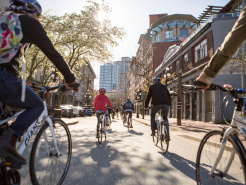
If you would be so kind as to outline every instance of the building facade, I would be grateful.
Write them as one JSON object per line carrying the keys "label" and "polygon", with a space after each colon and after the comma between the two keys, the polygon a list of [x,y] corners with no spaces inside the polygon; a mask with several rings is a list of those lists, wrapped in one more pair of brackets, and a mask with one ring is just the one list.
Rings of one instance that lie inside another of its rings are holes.
{"label": "building facade", "polygon": [[[166,74],[174,74],[173,78],[166,81],[169,89],[173,92],[177,92],[178,82],[177,74],[181,74],[181,85],[190,84],[197,78],[216,50],[223,41],[227,34],[231,29],[238,17],[240,12],[245,5],[245,0],[240,1],[230,0],[224,7],[208,6],[198,19],[192,19],[192,17],[183,16],[182,19],[177,19],[176,15],[171,16],[176,18],[169,20],[166,15],[160,16],[156,16],[150,20],[150,28],[147,33],[140,36],[139,47],[136,58],[144,56],[146,59],[145,63],[150,66],[153,65],[153,69],[150,77],[158,76],[163,79]],[[177,113],[177,109],[181,106],[182,119],[186,119],[218,123],[224,122],[221,113],[223,112],[221,103],[225,95],[221,92],[207,91],[196,91],[186,90],[182,90],[181,102],[177,102],[177,97],[173,96],[172,101],[172,105],[170,109],[170,117],[176,117]],[[222,84],[230,82],[233,87],[238,88],[242,88],[242,81],[245,76],[241,71],[246,69],[242,66],[228,63],[213,80],[214,83]],[[153,52],[157,48],[152,46],[154,46],[165,43],[169,43],[172,42],[172,45],[166,45],[167,48],[163,47],[162,51]],[[152,51],[152,56],[153,57],[148,57],[148,51]],[[142,106],[144,97],[142,94],[142,98],[140,106]],[[161,62],[157,59],[163,56]],[[188,30],[184,32],[183,28],[187,28]],[[162,52],[162,54],[158,56],[158,52]],[[138,92],[138,89],[142,84],[134,91]],[[151,58],[152,62],[147,61]]]}

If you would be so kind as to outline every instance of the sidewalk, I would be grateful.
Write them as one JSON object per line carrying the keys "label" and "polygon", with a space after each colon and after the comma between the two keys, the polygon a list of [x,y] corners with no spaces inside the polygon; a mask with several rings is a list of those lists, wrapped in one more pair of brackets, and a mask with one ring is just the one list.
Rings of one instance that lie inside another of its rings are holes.
{"label": "sidewalk", "polygon": [[[172,131],[174,134],[174,132],[178,135],[192,140],[199,141],[199,143],[204,136],[204,135],[211,130],[220,130],[219,125],[211,123],[211,122],[194,121],[192,120],[181,120],[181,125],[177,125],[177,119],[175,118],[168,118],[169,122],[170,131],[170,135],[172,138]],[[133,114],[132,119],[133,117],[133,120],[149,126],[150,126],[150,116],[145,114],[144,119],[142,119],[142,115],[139,115],[139,118],[136,118],[136,114]],[[246,147],[246,142],[243,136],[240,138]],[[150,132],[151,134],[151,129]]]}

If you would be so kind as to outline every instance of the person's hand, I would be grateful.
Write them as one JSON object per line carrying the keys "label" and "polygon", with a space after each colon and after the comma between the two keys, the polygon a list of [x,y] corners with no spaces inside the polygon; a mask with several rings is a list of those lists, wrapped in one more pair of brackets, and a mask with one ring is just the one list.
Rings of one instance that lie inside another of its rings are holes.
{"label": "person's hand", "polygon": [[66,88],[71,90],[75,90],[73,91],[77,92],[79,91],[79,84],[76,80],[72,83],[68,84],[66,84]]}
{"label": "person's hand", "polygon": [[207,76],[203,71],[196,80],[197,81],[204,82],[202,83],[208,84],[206,86],[202,86],[202,87],[204,90],[210,87],[211,83],[211,77]]}

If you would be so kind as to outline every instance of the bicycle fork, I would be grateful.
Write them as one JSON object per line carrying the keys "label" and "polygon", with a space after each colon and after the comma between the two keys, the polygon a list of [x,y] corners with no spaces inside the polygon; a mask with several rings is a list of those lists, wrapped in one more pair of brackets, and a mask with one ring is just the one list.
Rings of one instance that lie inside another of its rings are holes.
{"label": "bicycle fork", "polygon": [[[221,127],[223,128],[223,133],[224,133],[223,135],[222,142],[218,156],[213,166],[212,167],[210,173],[209,171],[209,175],[213,176],[217,175],[214,172],[221,159],[226,146],[226,143],[230,134],[234,131],[234,128],[230,128],[225,131],[225,128]],[[227,165],[223,173],[224,174],[217,174],[224,177],[227,173],[231,165],[235,155],[235,150],[236,149],[232,148],[231,154]]]}

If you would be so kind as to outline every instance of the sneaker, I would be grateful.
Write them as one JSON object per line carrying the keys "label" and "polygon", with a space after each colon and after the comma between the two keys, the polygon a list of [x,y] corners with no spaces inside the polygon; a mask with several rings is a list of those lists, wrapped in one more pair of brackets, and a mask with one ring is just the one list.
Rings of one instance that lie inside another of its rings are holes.
{"label": "sneaker", "polygon": [[130,124],[130,128],[133,128],[132,124],[131,126]]}
{"label": "sneaker", "polygon": [[4,158],[7,162],[19,163],[17,164],[21,165],[25,165],[26,163],[26,159],[17,152],[10,144],[10,142],[12,134],[12,130],[7,126],[5,126],[2,134],[0,137],[0,152],[1,150],[0,157]]}

